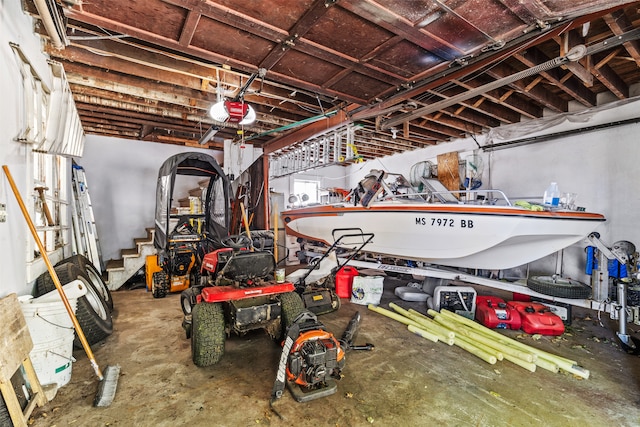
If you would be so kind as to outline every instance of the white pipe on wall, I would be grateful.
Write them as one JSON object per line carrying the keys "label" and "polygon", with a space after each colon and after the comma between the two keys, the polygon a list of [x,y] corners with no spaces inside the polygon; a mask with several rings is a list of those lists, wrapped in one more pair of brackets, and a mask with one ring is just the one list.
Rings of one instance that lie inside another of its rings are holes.
{"label": "white pipe on wall", "polygon": [[60,37],[55,25],[48,6],[45,0],[34,0],[34,2],[44,26],[45,30],[49,36],[53,45],[54,49],[63,49],[65,45]]}

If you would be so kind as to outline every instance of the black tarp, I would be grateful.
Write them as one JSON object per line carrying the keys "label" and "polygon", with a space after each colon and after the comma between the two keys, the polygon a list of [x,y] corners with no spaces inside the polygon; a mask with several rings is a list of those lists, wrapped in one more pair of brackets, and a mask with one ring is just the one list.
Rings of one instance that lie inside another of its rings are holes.
{"label": "black tarp", "polygon": [[229,180],[214,158],[207,154],[195,152],[187,152],[174,155],[166,160],[159,169],[156,192],[155,229],[154,244],[157,249],[167,249],[167,237],[172,230],[170,230],[171,211],[176,175],[185,175],[210,178],[203,202],[204,222],[203,230],[210,238],[217,239],[227,236],[229,227],[229,197],[230,189]]}

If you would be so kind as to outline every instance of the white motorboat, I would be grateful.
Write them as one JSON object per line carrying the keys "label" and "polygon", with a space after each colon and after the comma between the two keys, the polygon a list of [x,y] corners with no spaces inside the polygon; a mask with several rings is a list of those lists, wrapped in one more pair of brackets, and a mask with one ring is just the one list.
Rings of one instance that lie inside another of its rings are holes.
{"label": "white motorboat", "polygon": [[[394,190],[383,185],[381,190],[374,187],[374,194],[366,205],[343,202],[334,204],[300,207],[281,212],[288,234],[331,244],[335,240],[334,229],[359,228],[365,233],[374,233],[373,240],[365,247],[366,251],[393,257],[455,267],[486,269],[503,269],[512,268],[544,257],[578,242],[594,230],[606,218],[601,214],[565,209],[544,209],[533,204],[534,208],[512,205],[506,196],[497,190],[480,190],[464,192],[462,199],[474,199],[470,202],[462,203],[450,192],[440,190],[435,182],[437,190],[424,193],[394,194]],[[500,205],[491,196],[500,194]],[[487,194],[491,197],[481,197],[480,193]]]}

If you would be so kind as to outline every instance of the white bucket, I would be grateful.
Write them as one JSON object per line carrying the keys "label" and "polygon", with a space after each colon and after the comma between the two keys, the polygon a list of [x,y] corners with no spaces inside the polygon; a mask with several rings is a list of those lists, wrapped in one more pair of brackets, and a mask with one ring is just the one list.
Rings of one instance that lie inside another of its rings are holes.
{"label": "white bucket", "polygon": [[[42,302],[27,295],[18,298],[34,345],[30,355],[31,360],[38,378],[42,386],[55,385],[54,390],[69,383],[71,376],[73,358],[72,354],[73,350],[74,330],[72,321],[61,299],[50,298],[43,298],[48,302]],[[77,303],[77,298],[67,298],[75,314]],[[70,285],[78,287],[75,283],[71,283],[64,288]]]}

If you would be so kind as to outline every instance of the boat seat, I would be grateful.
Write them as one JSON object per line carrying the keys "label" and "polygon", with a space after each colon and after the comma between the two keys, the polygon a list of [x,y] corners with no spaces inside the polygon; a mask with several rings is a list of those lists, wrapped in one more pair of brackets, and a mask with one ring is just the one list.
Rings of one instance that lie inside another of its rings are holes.
{"label": "boat seat", "polygon": [[438,180],[432,178],[430,179],[421,179],[426,191],[431,194],[435,197],[442,203],[459,203],[459,199]]}

